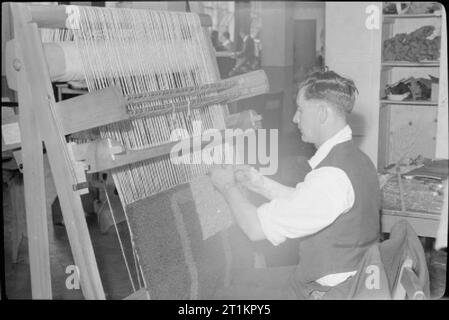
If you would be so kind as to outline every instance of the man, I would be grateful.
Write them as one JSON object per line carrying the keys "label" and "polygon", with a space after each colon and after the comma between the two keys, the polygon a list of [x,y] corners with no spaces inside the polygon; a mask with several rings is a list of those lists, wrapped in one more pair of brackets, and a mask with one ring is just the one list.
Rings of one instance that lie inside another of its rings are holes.
{"label": "man", "polygon": [[[310,169],[304,180],[292,188],[282,185],[259,174],[256,170],[245,167],[229,166],[212,170],[211,178],[217,189],[221,191],[231,208],[236,221],[245,234],[252,240],[268,239],[273,245],[277,245],[289,238],[300,238],[299,265],[292,267],[258,269],[240,273],[242,280],[219,292],[218,297],[225,299],[306,299],[314,298],[345,299],[351,285],[351,281],[366,250],[379,239],[379,223],[380,193],[376,169],[368,157],[353,144],[351,131],[346,118],[354,107],[356,87],[353,82],[331,71],[315,72],[301,84],[297,99],[297,111],[293,119],[301,132],[303,141],[315,144],[317,151],[309,161]],[[248,188],[265,196],[270,201],[257,208],[248,201],[237,186],[238,181]]]}
{"label": "man", "polygon": [[233,70],[231,71],[229,75],[232,76],[240,72],[246,71],[253,62],[255,58],[255,45],[254,41],[251,37],[248,32],[241,31],[239,34],[243,41],[243,48],[239,51],[236,54],[237,61],[235,66]]}
{"label": "man", "polygon": [[214,48],[216,52],[221,51],[225,51],[225,48],[219,40],[219,34],[217,30],[212,30],[211,35],[211,41]]}
{"label": "man", "polygon": [[230,33],[228,31],[224,31],[222,35],[224,39],[223,43],[222,44],[227,51],[232,52],[235,50],[234,45],[230,38]]}

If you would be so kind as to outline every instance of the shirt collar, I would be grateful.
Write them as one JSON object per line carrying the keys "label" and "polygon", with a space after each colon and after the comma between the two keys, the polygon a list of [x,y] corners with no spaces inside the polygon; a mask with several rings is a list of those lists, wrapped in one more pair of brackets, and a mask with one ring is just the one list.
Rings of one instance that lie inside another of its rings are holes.
{"label": "shirt collar", "polygon": [[334,146],[341,143],[348,141],[352,139],[352,131],[348,124],[346,126],[325,142],[320,146],[314,155],[309,161],[309,164],[313,170],[325,157],[326,157]]}

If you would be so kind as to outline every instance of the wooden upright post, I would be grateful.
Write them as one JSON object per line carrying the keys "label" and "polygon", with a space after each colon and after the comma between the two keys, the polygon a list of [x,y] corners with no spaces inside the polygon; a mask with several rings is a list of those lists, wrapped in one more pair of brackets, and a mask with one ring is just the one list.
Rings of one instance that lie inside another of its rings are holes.
{"label": "wooden upright post", "polygon": [[[36,23],[31,22],[32,17],[25,4],[11,3],[15,26],[15,37],[18,43],[21,58],[16,63],[21,66],[21,70],[28,85],[18,87],[19,92],[29,89],[32,105],[25,105],[29,113],[34,115],[46,148],[66,227],[75,263],[79,273],[81,288],[86,299],[105,299],[105,297],[86,222],[80,196],[73,188],[74,183],[72,165],[68,153],[64,137],[59,127],[52,107],[56,104],[41,41]],[[40,197],[32,198],[28,197],[31,206],[45,202],[45,196],[40,195]],[[41,149],[41,141],[39,137],[39,143],[34,140],[29,144],[38,145]],[[33,154],[28,154],[29,160],[34,161]],[[41,290],[39,282],[36,290]],[[41,216],[39,224],[42,228]],[[39,167],[43,168],[42,162]]]}
{"label": "wooden upright post", "polygon": [[[30,89],[22,63],[23,59],[20,55],[21,49],[16,47],[17,58],[15,68],[18,73],[18,83],[20,87],[18,91],[18,99],[20,107],[19,114],[19,122],[21,134],[21,148],[23,163],[24,186],[29,258],[31,281],[32,299],[52,299],[50,264],[45,187],[44,165],[43,161],[42,140],[33,110],[33,101]],[[16,25],[14,29],[18,29],[16,21],[14,21]]]}

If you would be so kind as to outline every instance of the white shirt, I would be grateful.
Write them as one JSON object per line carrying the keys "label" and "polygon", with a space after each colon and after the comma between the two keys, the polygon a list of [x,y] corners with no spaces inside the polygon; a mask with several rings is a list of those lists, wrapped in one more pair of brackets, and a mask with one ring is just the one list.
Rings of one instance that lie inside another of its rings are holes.
{"label": "white shirt", "polygon": [[222,43],[225,48],[230,51],[234,50],[233,49],[233,42],[229,39],[227,39]]}
{"label": "white shirt", "polygon": [[[274,245],[278,245],[288,238],[297,238],[313,234],[332,224],[338,217],[351,209],[354,203],[354,191],[350,180],[344,171],[335,167],[323,167],[315,169],[318,165],[329,153],[334,146],[352,139],[352,131],[348,125],[321,145],[315,154],[309,161],[312,170],[305,177],[304,181],[297,184],[294,192],[286,194],[260,206],[256,211],[263,231],[269,241]],[[327,275],[317,280],[319,284],[327,286],[335,286],[356,273],[356,271]]]}

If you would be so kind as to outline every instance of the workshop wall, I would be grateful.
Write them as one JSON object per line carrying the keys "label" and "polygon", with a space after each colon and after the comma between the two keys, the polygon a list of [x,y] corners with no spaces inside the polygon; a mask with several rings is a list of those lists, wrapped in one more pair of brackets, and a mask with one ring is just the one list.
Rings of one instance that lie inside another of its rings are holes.
{"label": "workshop wall", "polygon": [[449,116],[448,111],[448,77],[447,54],[447,25],[445,8],[443,7],[442,23],[441,34],[442,42],[441,46],[440,71],[441,69],[439,87],[440,87],[439,96],[438,120],[436,138],[436,150],[435,157],[448,159],[449,157],[448,144],[449,146],[448,135],[449,132],[448,127],[448,120]]}
{"label": "workshop wall", "polygon": [[316,51],[320,51],[322,45],[324,47],[324,40],[321,35],[324,33],[325,23],[325,2],[295,2],[294,13],[293,20],[300,20],[304,19],[309,20],[309,19],[316,20]]}
{"label": "workshop wall", "polygon": [[325,61],[329,68],[354,80],[359,92],[354,110],[349,119],[355,142],[370,158],[377,165],[379,121],[379,94],[381,51],[381,36],[380,25],[376,28],[368,29],[365,24],[368,16],[365,10],[370,4],[378,7],[380,16],[382,6],[381,2],[361,2],[341,3],[325,2]]}

